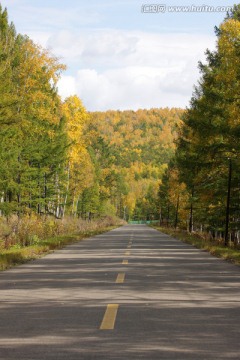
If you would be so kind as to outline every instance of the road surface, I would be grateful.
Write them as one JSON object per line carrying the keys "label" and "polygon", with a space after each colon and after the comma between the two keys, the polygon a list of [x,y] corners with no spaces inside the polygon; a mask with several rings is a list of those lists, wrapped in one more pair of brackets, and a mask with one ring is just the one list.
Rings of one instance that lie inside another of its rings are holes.
{"label": "road surface", "polygon": [[81,241],[33,262],[20,266],[0,274],[0,360],[10,360],[131,360],[157,360],[240,359],[240,268],[194,248],[144,225],[127,225],[110,232]]}

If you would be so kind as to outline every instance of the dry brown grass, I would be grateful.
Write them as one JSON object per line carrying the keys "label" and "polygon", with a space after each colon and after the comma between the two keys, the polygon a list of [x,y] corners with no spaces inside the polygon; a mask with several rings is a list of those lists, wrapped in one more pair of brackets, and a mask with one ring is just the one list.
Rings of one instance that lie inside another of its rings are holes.
{"label": "dry brown grass", "polygon": [[81,219],[70,218],[66,218],[62,220],[57,220],[53,218],[45,218],[34,215],[33,216],[24,217],[19,220],[15,216],[7,220],[0,217],[0,270],[5,270],[15,265],[24,263],[30,260],[35,259],[56,249],[62,248],[68,244],[73,243],[87,237],[99,234],[122,225],[122,221],[116,218],[111,217],[107,217],[89,222]]}

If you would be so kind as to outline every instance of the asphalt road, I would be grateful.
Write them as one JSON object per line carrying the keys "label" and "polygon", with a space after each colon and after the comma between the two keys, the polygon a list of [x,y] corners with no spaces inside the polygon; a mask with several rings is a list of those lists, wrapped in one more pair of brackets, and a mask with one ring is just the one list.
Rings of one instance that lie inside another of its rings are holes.
{"label": "asphalt road", "polygon": [[15,268],[0,274],[0,360],[95,360],[135,359],[156,360],[240,359],[240,268],[180,242],[143,225],[129,225],[72,245],[38,260]]}

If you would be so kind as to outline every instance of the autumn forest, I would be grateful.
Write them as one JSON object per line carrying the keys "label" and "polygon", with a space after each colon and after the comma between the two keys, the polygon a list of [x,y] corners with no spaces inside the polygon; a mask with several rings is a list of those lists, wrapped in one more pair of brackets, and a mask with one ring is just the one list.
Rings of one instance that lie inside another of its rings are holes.
{"label": "autumn forest", "polygon": [[199,63],[201,75],[187,109],[173,108],[160,108],[119,111],[89,112],[77,95],[62,99],[58,93],[57,83],[65,67],[55,56],[32,41],[29,37],[16,33],[14,24],[9,23],[7,10],[0,8],[0,216],[4,225],[12,217],[18,218],[41,217],[59,220],[70,217],[92,221],[106,217],[120,218],[126,221],[159,221],[162,226],[211,232],[213,236],[225,238],[226,245],[229,240],[239,241],[240,211],[240,175],[239,171],[240,133],[240,6],[235,6],[233,10],[216,29],[216,48],[214,52],[206,51],[206,63]]}

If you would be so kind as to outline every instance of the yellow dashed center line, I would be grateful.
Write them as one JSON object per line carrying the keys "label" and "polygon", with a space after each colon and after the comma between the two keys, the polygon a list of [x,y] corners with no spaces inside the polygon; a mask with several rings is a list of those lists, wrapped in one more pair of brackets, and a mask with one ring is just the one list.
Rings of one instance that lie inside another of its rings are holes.
{"label": "yellow dashed center line", "polygon": [[107,307],[106,311],[101,324],[100,329],[101,330],[113,330],[115,325],[115,322],[119,305],[117,304],[108,304]]}
{"label": "yellow dashed center line", "polygon": [[125,273],[119,273],[116,280],[116,283],[124,283],[125,277]]}
{"label": "yellow dashed center line", "polygon": [[[119,304],[108,304],[102,322],[100,326],[100,330],[113,330],[114,328],[118,310],[119,306]],[[125,279],[125,273],[119,273],[117,276],[115,283],[124,283]],[[132,236],[131,237],[128,244],[127,249],[131,249],[133,239]],[[128,260],[123,260],[122,263],[123,265],[127,265],[128,264]],[[125,252],[125,256],[129,256],[130,255],[130,251],[129,250]]]}

